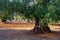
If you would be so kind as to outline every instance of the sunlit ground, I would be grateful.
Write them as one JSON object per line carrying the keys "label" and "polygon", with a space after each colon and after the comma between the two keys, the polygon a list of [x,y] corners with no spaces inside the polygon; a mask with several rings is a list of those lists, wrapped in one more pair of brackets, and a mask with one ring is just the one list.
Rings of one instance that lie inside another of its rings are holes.
{"label": "sunlit ground", "polygon": [[[22,30],[32,30],[34,27],[34,23],[9,23],[5,24],[0,22],[0,29],[11,29]],[[50,29],[53,31],[60,31],[60,24],[56,25],[49,25]]]}
{"label": "sunlit ground", "polygon": [[60,24],[56,24],[52,25],[49,25],[50,29],[53,31],[60,31]]}
{"label": "sunlit ground", "polygon": [[[4,24],[5,23],[0,23],[0,40],[60,40],[60,28],[59,30],[60,26],[58,25],[49,25],[51,30],[53,31],[57,31],[55,33],[51,33],[43,34],[36,34],[29,30],[32,30],[34,26],[34,23],[12,23],[8,24],[10,23]],[[59,28],[58,29],[58,27],[59,27]]]}
{"label": "sunlit ground", "polygon": [[5,23],[0,23],[0,29],[10,29],[21,30],[32,30],[34,26],[34,24],[32,23],[11,23],[3,24]]}

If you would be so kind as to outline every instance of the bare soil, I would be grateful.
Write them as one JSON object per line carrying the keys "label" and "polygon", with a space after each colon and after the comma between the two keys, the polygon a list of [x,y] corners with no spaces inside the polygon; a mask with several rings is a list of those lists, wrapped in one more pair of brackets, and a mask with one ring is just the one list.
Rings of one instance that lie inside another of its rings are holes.
{"label": "bare soil", "polygon": [[60,30],[56,31],[57,30],[53,28],[57,26],[55,24],[53,27],[53,24],[50,28],[52,31],[52,33],[48,33],[42,34],[44,33],[37,34],[32,32],[31,30],[33,29],[34,25],[34,23],[11,23],[3,24],[5,23],[0,23],[0,40],[60,40]]}

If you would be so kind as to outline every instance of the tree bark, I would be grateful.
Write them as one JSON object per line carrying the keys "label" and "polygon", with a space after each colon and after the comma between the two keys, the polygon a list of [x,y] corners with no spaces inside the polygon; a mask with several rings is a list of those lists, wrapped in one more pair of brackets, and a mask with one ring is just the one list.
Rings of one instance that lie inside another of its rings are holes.
{"label": "tree bark", "polygon": [[49,27],[47,22],[43,22],[43,25],[41,26],[43,30],[44,33],[50,33],[51,31]]}
{"label": "tree bark", "polygon": [[1,20],[3,21],[1,22],[6,23],[6,20],[4,19]]}
{"label": "tree bark", "polygon": [[41,33],[42,32],[41,27],[39,23],[39,19],[37,17],[35,20],[35,25],[33,31],[33,32],[37,33]]}
{"label": "tree bark", "polygon": [[4,22],[5,24],[7,20],[4,16],[2,19],[3,24]]}
{"label": "tree bark", "polygon": [[35,21],[35,25],[33,31],[33,32],[38,33],[50,33],[51,31],[48,25],[48,23],[43,23],[43,25],[39,23],[39,19],[36,19]]}

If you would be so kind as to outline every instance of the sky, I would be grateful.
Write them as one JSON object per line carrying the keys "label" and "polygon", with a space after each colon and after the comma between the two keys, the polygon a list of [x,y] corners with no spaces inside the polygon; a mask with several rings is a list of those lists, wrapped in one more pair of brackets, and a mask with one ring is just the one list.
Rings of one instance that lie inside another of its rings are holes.
{"label": "sky", "polygon": [[13,0],[9,0],[11,1]]}

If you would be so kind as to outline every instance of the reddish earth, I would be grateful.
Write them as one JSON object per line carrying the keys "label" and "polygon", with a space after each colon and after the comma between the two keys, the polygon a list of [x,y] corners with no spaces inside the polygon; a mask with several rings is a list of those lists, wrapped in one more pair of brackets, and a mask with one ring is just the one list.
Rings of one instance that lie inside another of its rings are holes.
{"label": "reddish earth", "polygon": [[50,33],[40,34],[36,34],[29,30],[32,30],[34,25],[33,23],[11,23],[3,24],[5,23],[0,23],[0,40],[60,40],[60,31],[59,33],[60,30],[55,31],[57,30],[53,28],[56,28],[56,25],[51,25],[50,29],[51,27],[51,31],[52,30],[57,32]]}

